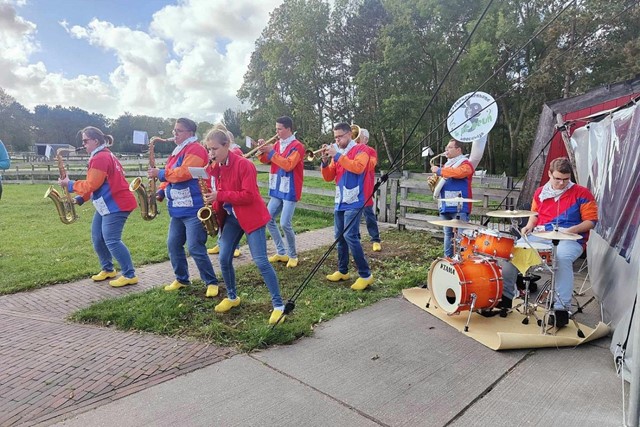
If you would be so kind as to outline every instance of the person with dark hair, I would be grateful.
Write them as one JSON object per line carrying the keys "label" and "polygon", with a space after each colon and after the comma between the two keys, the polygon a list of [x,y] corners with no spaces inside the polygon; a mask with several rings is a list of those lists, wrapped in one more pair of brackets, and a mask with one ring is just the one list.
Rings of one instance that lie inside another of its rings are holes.
{"label": "person with dark hair", "polygon": [[212,191],[204,195],[207,203],[212,203],[221,228],[219,240],[220,252],[219,260],[228,295],[214,308],[215,312],[224,313],[240,305],[241,301],[237,295],[235,273],[233,265],[233,251],[241,238],[245,233],[252,258],[259,270],[271,295],[273,309],[268,324],[274,324],[284,320],[284,306],[280,293],[279,283],[274,269],[267,257],[265,226],[270,219],[270,215],[260,195],[257,183],[257,173],[255,165],[250,161],[230,151],[231,144],[228,135],[220,129],[212,129],[204,139],[212,162],[207,171],[212,178]]}
{"label": "person with dark hair", "polygon": [[[0,169],[5,170],[9,169],[10,165],[10,158],[6,149],[1,139],[0,142]],[[0,173],[0,200],[2,197],[2,176]]]}
{"label": "person with dark hair", "polygon": [[112,287],[120,287],[138,283],[132,259],[129,250],[122,240],[122,233],[126,220],[137,205],[134,195],[129,189],[122,166],[114,154],[107,148],[113,144],[113,136],[105,135],[100,129],[89,126],[80,131],[83,146],[90,155],[86,180],[70,180],[67,176],[58,180],[59,184],[66,187],[69,193],[77,193],[74,202],[80,205],[91,198],[96,211],[93,218],[91,229],[92,242],[101,266],[101,272],[90,277],[97,282],[116,277],[113,261],[114,257],[120,265],[122,275],[116,279],[109,282]]}
{"label": "person with dark hair", "polygon": [[350,251],[358,268],[359,278],[352,284],[351,289],[361,291],[373,283],[374,279],[361,245],[359,227],[362,210],[365,200],[365,177],[371,159],[364,146],[352,140],[352,133],[351,126],[346,123],[338,123],[333,129],[335,144],[331,144],[322,152],[321,163],[321,172],[324,180],[328,182],[336,180],[336,189],[334,219],[334,233],[337,240],[338,264],[338,271],[326,276],[329,281],[336,282],[349,279],[348,267],[349,263],[349,253]]}
{"label": "person with dark hair", "polygon": [[[263,164],[271,164],[269,178],[269,195],[268,210],[271,216],[267,227],[276,247],[277,253],[268,258],[270,262],[287,262],[286,267],[293,268],[298,265],[298,258],[296,250],[295,233],[293,229],[292,220],[297,203],[301,197],[304,175],[304,160],[305,148],[301,142],[297,140],[293,132],[293,123],[291,118],[284,116],[276,119],[276,132],[279,140],[274,144],[266,144],[260,150],[259,159]],[[286,249],[280,231],[276,223],[276,218],[280,214],[280,224],[287,242]],[[264,140],[260,139],[257,144],[264,144]]]}
{"label": "person with dark hair", "polygon": [[376,215],[374,211],[373,204],[374,198],[370,197],[373,191],[375,184],[375,168],[377,164],[378,156],[376,150],[372,147],[368,145],[369,139],[369,131],[361,127],[357,142],[365,147],[370,157],[369,166],[366,173],[365,182],[365,206],[363,211],[364,213],[367,230],[372,243],[372,250],[375,252],[381,251],[381,243],[378,225]]}
{"label": "person with dark hair", "polygon": [[179,118],[174,125],[173,133],[176,146],[168,158],[164,169],[148,168],[148,178],[158,178],[161,184],[156,198],[161,202],[166,196],[170,220],[167,243],[170,260],[175,274],[175,280],[163,289],[168,292],[175,291],[190,284],[188,265],[184,246],[186,242],[189,253],[194,260],[200,275],[206,286],[206,297],[218,296],[218,281],[206,248],[207,233],[197,215],[198,210],[204,206],[204,201],[198,180],[192,177],[188,167],[205,167],[208,162],[207,150],[197,140],[196,134],[197,126],[195,122],[186,118]]}
{"label": "person with dark hair", "polygon": [[[452,198],[459,197],[468,199],[472,197],[472,179],[474,172],[474,167],[463,153],[463,143],[452,138],[445,148],[445,154],[448,160],[443,167],[432,166],[431,172],[446,180],[439,194],[440,198]],[[460,204],[453,202],[439,202],[439,208],[440,218],[446,220],[459,219],[464,221],[468,221],[471,210],[471,203],[463,203],[459,213],[458,210]],[[453,256],[453,227],[444,227],[444,256],[450,258]]]}
{"label": "person with dark hair", "polygon": [[[555,313],[550,316],[548,323],[557,327],[562,327],[568,324],[574,283],[573,262],[580,257],[586,247],[590,231],[598,222],[598,211],[594,196],[588,189],[571,181],[572,169],[569,159],[563,156],[550,161],[549,181],[534,192],[531,210],[539,214],[530,217],[527,223],[521,230],[521,235],[525,236],[532,232],[557,231],[582,235],[581,240],[559,240],[556,253],[555,290],[557,294],[553,296]],[[502,300],[498,307],[504,310],[511,308],[516,289],[517,269],[512,263],[504,261],[502,266],[503,272],[503,291]],[[551,246],[552,241],[529,235],[528,240],[532,243],[543,243]]]}

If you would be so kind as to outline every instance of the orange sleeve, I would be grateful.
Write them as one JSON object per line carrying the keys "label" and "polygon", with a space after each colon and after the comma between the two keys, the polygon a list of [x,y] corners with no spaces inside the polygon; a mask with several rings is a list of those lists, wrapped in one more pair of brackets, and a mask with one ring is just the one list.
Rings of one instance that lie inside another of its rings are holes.
{"label": "orange sleeve", "polygon": [[173,169],[165,169],[165,182],[175,183],[180,182],[186,181],[192,179],[191,173],[189,172],[188,167],[205,167],[208,163],[201,157],[193,154],[189,154],[185,156],[182,164],[178,167]]}
{"label": "orange sleeve", "polygon": [[468,163],[464,163],[457,167],[444,167],[440,169],[441,175],[442,177],[447,178],[463,179],[464,178],[471,177],[473,174],[473,169]]}
{"label": "orange sleeve", "polygon": [[301,160],[300,154],[297,150],[293,150],[289,157],[284,157],[276,152],[271,158],[271,162],[275,164],[279,167],[287,172],[292,171]]}
{"label": "orange sleeve", "polygon": [[341,166],[343,166],[345,170],[357,174],[361,174],[367,169],[370,160],[370,156],[363,152],[359,152],[353,160],[347,158],[347,156],[341,155],[338,160]]}
{"label": "orange sleeve", "polygon": [[263,153],[258,155],[258,160],[263,164],[270,164],[270,160],[268,158],[268,153]]}
{"label": "orange sleeve", "polygon": [[86,201],[90,198],[91,194],[99,188],[100,188],[107,178],[107,172],[97,169],[93,168],[88,170],[86,180],[79,180],[74,182],[73,187],[73,191],[77,194],[81,196]]}
{"label": "orange sleeve", "polygon": [[594,222],[598,222],[598,212],[597,205],[594,199],[589,201],[581,204],[580,209],[581,218],[583,221],[590,220]]}
{"label": "orange sleeve", "polygon": [[321,166],[321,173],[324,180],[328,182],[334,181],[336,176],[336,171],[335,164],[333,160],[332,159],[330,163],[327,167]]}

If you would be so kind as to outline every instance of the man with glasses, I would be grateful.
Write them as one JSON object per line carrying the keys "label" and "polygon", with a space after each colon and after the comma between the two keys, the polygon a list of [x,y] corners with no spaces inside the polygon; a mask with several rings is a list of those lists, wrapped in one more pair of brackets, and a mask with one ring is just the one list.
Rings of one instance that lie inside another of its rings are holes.
{"label": "man with glasses", "polygon": [[[445,154],[448,160],[443,167],[432,166],[431,172],[443,178],[447,178],[440,192],[440,198],[453,198],[457,197],[466,198],[472,198],[472,179],[474,172],[474,167],[463,153],[463,143],[452,138],[445,148]],[[439,202],[439,208],[440,218],[446,220],[459,219],[464,221],[468,221],[471,210],[471,203]],[[444,227],[444,251],[445,257],[453,257],[453,227]]]}
{"label": "man with glasses", "polygon": [[338,264],[338,271],[326,276],[329,281],[336,282],[350,279],[348,271],[349,261],[349,252],[351,252],[358,269],[359,278],[352,284],[351,289],[358,291],[365,290],[374,280],[360,242],[359,226],[362,210],[366,199],[364,190],[366,174],[369,166],[370,158],[364,145],[358,144],[352,140],[351,126],[346,123],[338,123],[333,129],[335,144],[331,144],[322,154],[321,171],[324,180],[328,182],[335,180],[336,184],[334,219],[334,233],[337,240]]}
{"label": "man with glasses", "polygon": [[184,246],[186,242],[190,254],[194,260],[202,279],[207,287],[206,297],[215,297],[218,293],[218,281],[206,249],[207,234],[201,222],[197,217],[198,210],[205,205],[198,181],[191,176],[189,167],[206,167],[208,163],[208,152],[197,140],[196,133],[197,126],[195,122],[187,118],[179,118],[175,123],[173,131],[176,146],[168,158],[164,169],[148,168],[148,178],[157,178],[162,182],[156,198],[160,201],[167,198],[170,221],[167,243],[170,260],[175,274],[175,279],[171,284],[164,287],[164,291],[175,291],[190,284],[188,265]]}
{"label": "man with glasses", "polygon": [[[284,116],[276,119],[276,132],[279,140],[274,144],[267,144],[259,149],[260,154],[259,159],[262,164],[271,164],[269,178],[269,197],[268,208],[271,218],[267,227],[276,247],[277,253],[268,258],[270,262],[287,262],[286,267],[293,268],[298,265],[298,258],[295,245],[295,235],[292,224],[292,219],[297,203],[301,197],[304,175],[304,161],[305,147],[296,138],[293,132],[293,123],[290,117]],[[276,218],[280,214],[280,224],[287,242],[286,252],[282,237],[276,223]],[[258,144],[264,144],[265,140],[259,139]]]}
{"label": "man with glasses", "polygon": [[[581,240],[559,240],[556,253],[555,291],[557,295],[553,296],[555,313],[550,316],[549,323],[559,328],[568,325],[574,281],[573,262],[581,256],[586,246],[590,230],[595,227],[598,220],[597,204],[590,190],[571,181],[572,166],[567,157],[561,157],[551,161],[549,171],[549,181],[534,192],[531,210],[539,214],[529,217],[528,223],[520,230],[523,237],[535,231],[552,231],[556,229],[568,233],[581,234]],[[518,271],[510,262],[504,262],[503,267],[504,286],[501,307],[505,309],[511,308]],[[551,245],[552,241],[529,236],[529,242],[537,242]],[[502,310],[502,316],[506,315],[506,311]]]}

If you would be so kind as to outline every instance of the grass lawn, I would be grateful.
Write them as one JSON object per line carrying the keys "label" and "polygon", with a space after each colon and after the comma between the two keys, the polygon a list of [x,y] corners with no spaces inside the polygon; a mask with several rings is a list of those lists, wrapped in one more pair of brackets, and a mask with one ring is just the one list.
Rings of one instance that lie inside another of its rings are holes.
{"label": "grass lawn", "polygon": [[[98,272],[100,267],[92,246],[90,234],[91,223],[95,210],[91,202],[75,207],[80,219],[74,223],[66,225],[61,222],[51,199],[43,197],[48,185],[40,184],[5,184],[0,207],[0,295],[12,293],[85,278]],[[168,260],[166,241],[169,219],[165,203],[159,203],[160,214],[152,221],[143,221],[138,209],[132,212],[125,226],[123,240],[130,250],[136,266]],[[298,209],[294,217],[294,228],[298,233],[333,225],[332,215]],[[214,239],[209,239],[207,247],[215,246]]]}
{"label": "grass lawn", "polygon": [[[383,252],[371,252],[369,243],[364,245],[375,280],[374,284],[362,292],[352,291],[349,287],[355,278],[346,282],[332,283],[325,280],[325,275],[335,271],[337,262],[335,249],[298,298],[294,312],[284,322],[273,329],[267,325],[271,304],[269,294],[257,269],[252,265],[238,267],[236,276],[241,305],[224,314],[216,314],[212,309],[226,294],[223,289],[219,298],[205,299],[202,290],[202,282],[176,293],[167,293],[159,288],[113,300],[104,301],[75,313],[71,318],[75,321],[179,337],[188,337],[224,346],[233,346],[243,351],[274,344],[285,344],[312,333],[315,325],[345,313],[370,305],[383,298],[398,296],[402,289],[426,283],[428,269],[433,259],[441,253],[442,244],[425,232],[389,231],[382,234]],[[324,252],[325,248],[300,254],[301,262],[299,269],[287,269],[279,262],[276,268],[284,301],[292,295]],[[350,273],[357,274],[353,264]]]}

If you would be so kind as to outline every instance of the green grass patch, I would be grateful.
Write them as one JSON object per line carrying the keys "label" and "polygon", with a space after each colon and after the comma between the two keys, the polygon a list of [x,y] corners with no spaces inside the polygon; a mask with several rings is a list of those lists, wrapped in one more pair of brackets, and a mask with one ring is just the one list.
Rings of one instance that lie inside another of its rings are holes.
{"label": "green grass patch", "polygon": [[[238,292],[243,303],[226,314],[216,314],[212,309],[226,294],[222,291],[220,297],[213,299],[204,299],[204,285],[200,282],[175,294],[156,289],[99,303],[75,313],[70,318],[75,321],[115,327],[129,331],[133,330],[177,337],[188,337],[224,346],[233,346],[243,351],[275,344],[288,344],[300,337],[310,335],[317,324],[343,314],[372,304],[384,298],[398,296],[402,289],[426,283],[428,268],[432,261],[441,252],[441,243],[424,232],[412,232],[389,231],[382,234],[383,252],[371,252],[369,242],[364,244],[375,280],[374,284],[362,292],[354,292],[349,287],[353,280],[337,283],[328,282],[324,276],[336,270],[337,260],[334,250],[298,298],[293,314],[283,323],[272,329],[266,324],[271,308],[270,296],[258,271],[253,264],[239,267],[236,272]],[[285,300],[295,291],[324,252],[326,248],[300,253],[300,267],[295,269],[286,269],[282,263],[276,264],[282,295]],[[355,275],[355,265],[351,272]]]}
{"label": "green grass patch", "polygon": [[[51,199],[43,197],[48,185],[42,184],[5,184],[0,210],[0,295],[12,293],[85,278],[98,272],[100,267],[91,242],[91,223],[95,210],[90,202],[75,208],[80,218],[75,223],[66,225],[61,222]],[[168,257],[166,242],[169,220],[166,203],[159,203],[160,214],[153,221],[143,221],[138,209],[132,212],[124,228],[123,240],[130,250],[135,266],[166,261]],[[333,217],[329,214],[298,209],[295,214],[293,224],[297,233],[333,225]],[[216,243],[215,239],[209,239],[206,246],[213,247]]]}

